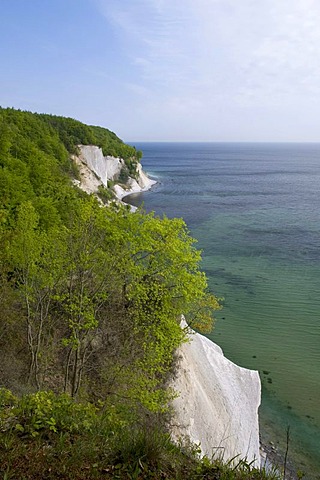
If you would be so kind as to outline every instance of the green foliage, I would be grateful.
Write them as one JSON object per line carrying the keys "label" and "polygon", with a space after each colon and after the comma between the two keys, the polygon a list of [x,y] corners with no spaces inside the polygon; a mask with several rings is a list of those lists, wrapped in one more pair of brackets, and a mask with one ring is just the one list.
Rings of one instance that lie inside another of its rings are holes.
{"label": "green foliage", "polygon": [[103,203],[107,203],[115,198],[114,195],[113,190],[112,192],[111,188],[105,188],[104,186],[100,185],[98,189],[98,196],[102,201]]}
{"label": "green foliage", "polygon": [[0,389],[0,397],[2,406],[0,418],[3,431],[12,431],[22,433],[26,439],[27,436],[35,437],[41,434],[49,434],[50,432],[79,433],[87,431],[93,432],[98,422],[98,416],[99,408],[89,403],[82,404],[74,402],[70,396],[65,394],[56,395],[50,391],[42,391],[32,394],[26,395],[19,399],[13,396],[9,390]]}
{"label": "green foliage", "polygon": [[43,114],[37,115],[40,120],[44,121],[54,129],[54,131],[58,132],[59,137],[62,142],[67,150],[71,153],[77,153],[77,145],[81,144],[86,145],[95,144],[95,136],[92,131],[90,127],[76,120],[69,118],[58,116]]}
{"label": "green foliage", "polygon": [[[17,390],[53,388],[77,396],[89,397],[94,393],[101,398],[123,397],[123,409],[136,412],[142,407],[152,412],[165,411],[172,393],[164,387],[171,372],[173,353],[183,340],[185,333],[179,325],[182,312],[198,327],[212,328],[212,310],[220,307],[216,299],[208,294],[205,276],[199,269],[200,256],[182,220],[161,219],[139,212],[133,215],[120,206],[102,209],[98,202],[74,188],[69,179],[70,168],[69,155],[80,144],[95,142],[106,148],[120,146],[120,150],[107,152],[125,157],[126,166],[122,174],[126,176],[136,168],[135,149],[123,144],[113,133],[99,127],[89,127],[73,119],[1,109],[0,128],[2,132],[0,182],[1,211],[0,236],[3,248],[0,253],[0,294],[5,298],[0,316],[0,347],[4,353],[0,377],[10,387],[10,363],[14,355],[15,372],[12,379]],[[105,201],[110,200],[109,191],[101,188],[98,195]],[[7,359],[9,349],[5,338],[12,339],[11,354]]]}
{"label": "green foliage", "polygon": [[223,464],[220,460],[199,459],[199,450],[197,446],[185,444],[174,445],[160,417],[148,418],[142,423],[121,421],[121,416],[101,401],[94,405],[88,402],[80,403],[76,402],[69,396],[64,394],[56,395],[49,391],[26,395],[21,398],[16,397],[8,390],[0,389],[0,442],[1,472],[6,474],[5,478],[44,479],[81,479],[85,480],[98,479],[158,479],[163,478],[181,480],[189,479],[194,480],[279,480],[279,475],[275,469],[268,472],[264,469],[258,470],[243,459],[235,463]]}
{"label": "green foliage", "polygon": [[[140,160],[142,156],[142,152],[135,149],[135,148],[124,143],[116,135],[116,134],[107,129],[97,126],[91,126],[90,129],[94,136],[94,140],[93,144],[97,145],[101,147],[104,155],[108,155],[124,159],[128,167],[131,165],[131,168],[129,168],[130,173],[135,173],[136,163]],[[87,144],[83,142],[79,142],[79,143]]]}
{"label": "green foliage", "polygon": [[126,164],[121,170],[118,178],[118,182],[124,184],[128,181],[130,174],[129,170]]}
{"label": "green foliage", "polygon": [[88,126],[74,119],[58,116],[43,114],[38,114],[37,118],[51,127],[53,127],[53,131],[58,133],[60,139],[69,153],[77,153],[77,145],[96,145],[102,148],[103,154],[121,158],[125,160],[128,165],[130,172],[135,172],[135,164],[142,158],[142,153],[134,148],[124,143],[116,134],[105,128],[96,126]]}
{"label": "green foliage", "polygon": [[68,151],[60,140],[58,133],[40,116],[26,112],[17,111],[12,109],[0,109],[0,130],[3,131],[2,148],[0,145],[0,203],[5,211],[4,222],[6,226],[13,226],[16,219],[17,206],[28,200],[32,203],[40,217],[40,222],[50,223],[49,218],[54,217],[51,224],[57,224],[58,219],[65,210],[65,201],[67,196],[69,203],[75,202],[81,194],[70,186],[69,174],[72,170]]}
{"label": "green foliage", "polygon": [[[165,428],[169,402],[176,393],[166,388],[174,368],[174,352],[185,339],[185,330],[180,327],[181,314],[185,315],[190,326],[206,332],[212,328],[214,311],[220,308],[218,300],[208,292],[206,276],[199,268],[201,256],[182,219],[161,218],[139,211],[133,214],[124,207],[111,204],[108,208],[71,185],[72,165],[69,158],[79,144],[93,143],[102,146],[104,153],[124,157],[126,166],[123,175],[134,175],[140,153],[123,143],[110,131],[97,127],[88,127],[77,120],[0,108],[0,302],[0,384],[12,389],[16,396],[7,390],[0,390],[0,453],[7,478],[71,478],[199,478],[199,472],[207,478],[217,478],[212,463],[198,462],[194,450],[186,453],[172,444]],[[99,194],[103,201],[109,201],[109,190],[100,188]],[[29,459],[26,471],[25,458]]]}
{"label": "green foliage", "polygon": [[[5,335],[17,334],[11,349],[16,347],[16,359],[15,382],[21,385],[18,390],[51,388],[79,396],[122,397],[124,410],[137,412],[141,406],[151,412],[165,411],[172,394],[165,385],[172,368],[173,353],[183,340],[185,333],[179,325],[182,312],[199,328],[212,328],[212,310],[219,308],[217,300],[208,294],[205,275],[199,270],[200,255],[182,220],[161,218],[139,212],[133,215],[122,207],[102,209],[96,200],[80,193],[72,186],[67,174],[66,159],[79,143],[110,140],[109,145],[119,144],[127,153],[125,175],[135,168],[134,151],[120,142],[114,134],[98,127],[89,127],[71,119],[6,109],[1,111],[1,126],[3,133],[0,179],[2,204],[0,234],[2,240],[0,290],[6,298],[4,311],[0,319],[0,346],[6,353]],[[10,364],[3,358],[3,378],[9,378]],[[100,188],[99,194],[105,202],[110,199],[108,190]]]}
{"label": "green foliage", "polygon": [[[0,403],[1,415],[3,415],[3,409],[6,408],[10,408],[14,405],[15,405],[17,401],[17,397],[13,395],[13,393],[9,390],[5,388],[0,388]],[[1,420],[5,418],[4,416],[1,416]]]}

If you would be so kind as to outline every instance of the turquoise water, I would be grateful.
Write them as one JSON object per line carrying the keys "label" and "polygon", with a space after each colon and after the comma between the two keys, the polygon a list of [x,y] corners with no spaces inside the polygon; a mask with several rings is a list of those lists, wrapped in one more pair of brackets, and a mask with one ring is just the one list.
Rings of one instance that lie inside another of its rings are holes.
{"label": "turquoise water", "polygon": [[218,296],[224,298],[224,308],[217,316],[216,327],[210,338],[221,346],[228,357],[239,365],[259,370],[262,382],[261,431],[264,441],[272,440],[281,451],[285,450],[286,430],[290,425],[289,459],[311,479],[320,478],[320,234],[320,144],[153,144],[135,144],[144,152],[143,167],[160,182],[151,192],[130,196],[130,203],[139,205],[143,202],[146,210],[173,217],[183,217],[203,252],[203,268],[207,274],[211,290]]}

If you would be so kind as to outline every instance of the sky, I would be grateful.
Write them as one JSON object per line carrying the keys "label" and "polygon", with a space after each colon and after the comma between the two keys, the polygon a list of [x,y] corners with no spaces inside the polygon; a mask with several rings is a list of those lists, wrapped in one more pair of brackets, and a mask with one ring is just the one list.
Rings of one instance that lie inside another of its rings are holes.
{"label": "sky", "polygon": [[68,116],[90,124],[107,127],[125,141],[203,141],[320,142],[320,0],[0,0],[0,106]]}

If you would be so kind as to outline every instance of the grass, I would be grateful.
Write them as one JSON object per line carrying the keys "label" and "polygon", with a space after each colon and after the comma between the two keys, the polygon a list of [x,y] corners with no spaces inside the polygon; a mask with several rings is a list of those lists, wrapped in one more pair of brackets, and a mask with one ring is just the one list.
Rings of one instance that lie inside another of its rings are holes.
{"label": "grass", "polygon": [[143,452],[140,445],[137,451],[131,449],[130,455],[125,454],[126,459],[119,459],[113,463],[104,453],[103,449],[89,446],[78,441],[73,442],[69,440],[64,445],[62,449],[51,443],[42,442],[38,440],[29,442],[16,441],[13,445],[13,449],[9,452],[1,448],[2,478],[7,480],[12,479],[30,480],[47,479],[90,480],[103,478],[108,479],[172,479],[179,480],[192,479],[222,480],[277,479],[275,475],[252,468],[244,462],[234,467],[217,462],[212,462],[196,459],[191,456],[184,455],[172,445],[161,451],[160,457],[149,457],[147,452]]}
{"label": "grass", "polygon": [[199,460],[196,450],[182,448],[172,443],[168,434],[155,430],[144,431],[125,429],[119,435],[102,437],[93,433],[80,434],[60,433],[43,433],[36,437],[25,437],[12,432],[7,432],[1,436],[0,445],[1,474],[0,478],[4,480],[19,480],[61,479],[65,480],[124,479],[141,480],[148,479],[193,480],[199,479],[214,480],[275,480],[279,478],[275,472],[268,472],[253,468],[250,464],[242,460],[235,465],[223,463],[217,460],[213,462],[206,458]]}
{"label": "grass", "polygon": [[166,429],[166,421],[159,415],[135,415],[113,405],[84,403],[78,403],[66,395],[56,395],[51,392],[39,392],[19,398],[15,397],[8,390],[0,389],[0,480],[76,480],[115,479],[144,480],[148,479],[185,480],[278,480],[277,473],[253,468],[251,464],[243,460],[236,460],[225,464],[218,460],[200,459],[198,447],[185,444],[178,445],[173,443]]}

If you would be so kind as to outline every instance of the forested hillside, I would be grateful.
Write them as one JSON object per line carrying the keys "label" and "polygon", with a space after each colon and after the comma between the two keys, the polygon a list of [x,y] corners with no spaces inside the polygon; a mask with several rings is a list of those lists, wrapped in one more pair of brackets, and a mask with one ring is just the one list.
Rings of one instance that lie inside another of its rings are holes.
{"label": "forested hillside", "polygon": [[[1,198],[1,258],[2,296],[5,301],[1,322],[4,358],[1,363],[2,382],[18,391],[47,388],[88,396],[91,390],[103,390],[102,397],[113,390],[109,384],[111,380],[115,384],[116,371],[120,369],[126,392],[133,377],[137,398],[143,394],[138,379],[145,382],[145,369],[165,371],[171,360],[171,353],[183,338],[177,320],[179,314],[194,311],[193,304],[212,298],[206,295],[206,279],[198,269],[199,256],[181,220],[158,219],[141,213],[133,215],[118,207],[101,209],[94,198],[89,197],[73,186],[71,181],[73,169],[69,153],[76,151],[77,145],[96,142],[93,128],[71,119],[11,110],[1,110],[1,168],[0,172]],[[132,159],[137,151],[125,145],[106,129],[98,129],[99,135],[98,144],[107,146],[111,137],[112,148],[132,153]],[[152,384],[152,391],[158,382],[155,375]],[[130,380],[126,372],[126,366],[130,366]],[[137,364],[137,378],[132,374]],[[158,345],[156,351],[152,346],[154,341]],[[116,383],[119,390],[121,382],[117,379]]]}
{"label": "forested hillside", "polygon": [[[71,449],[78,436],[100,431],[100,445],[112,442],[112,456],[123,435],[134,437],[137,432],[154,432],[155,425],[165,425],[164,418],[172,392],[167,389],[167,382],[173,372],[174,352],[184,339],[185,332],[179,327],[182,312],[191,324],[201,329],[211,329],[213,310],[219,308],[216,298],[208,293],[205,275],[199,269],[200,255],[182,220],[159,218],[139,212],[132,214],[126,208],[117,206],[101,207],[95,198],[85,194],[71,183],[76,173],[69,154],[76,152],[78,144],[98,144],[109,154],[124,156],[131,163],[141,156],[106,129],[87,126],[75,120],[2,108],[0,112],[0,301],[0,368],[1,404],[0,427],[2,434],[1,453],[9,473],[15,463],[25,469],[22,455],[27,455],[28,439],[39,439],[37,446],[45,456],[56,450],[44,450],[47,444],[53,446],[64,435],[66,445]],[[33,473],[24,478],[37,478],[36,469]],[[13,456],[12,441],[17,457]]]}
{"label": "forested hillside", "polygon": [[77,172],[75,166],[70,160],[70,153],[77,153],[77,144],[92,144],[102,147],[105,155],[112,155],[124,158],[129,167],[134,166],[141,156],[141,152],[137,152],[134,148],[125,144],[114,134],[108,130],[100,127],[90,127],[70,118],[58,117],[50,115],[41,115],[9,109],[0,109],[0,154],[1,168],[0,185],[1,199],[7,215],[12,213],[14,208],[23,201],[30,200],[37,211],[40,223],[54,223],[70,209],[73,201],[81,196],[80,192],[70,188],[70,176],[77,177]]}

